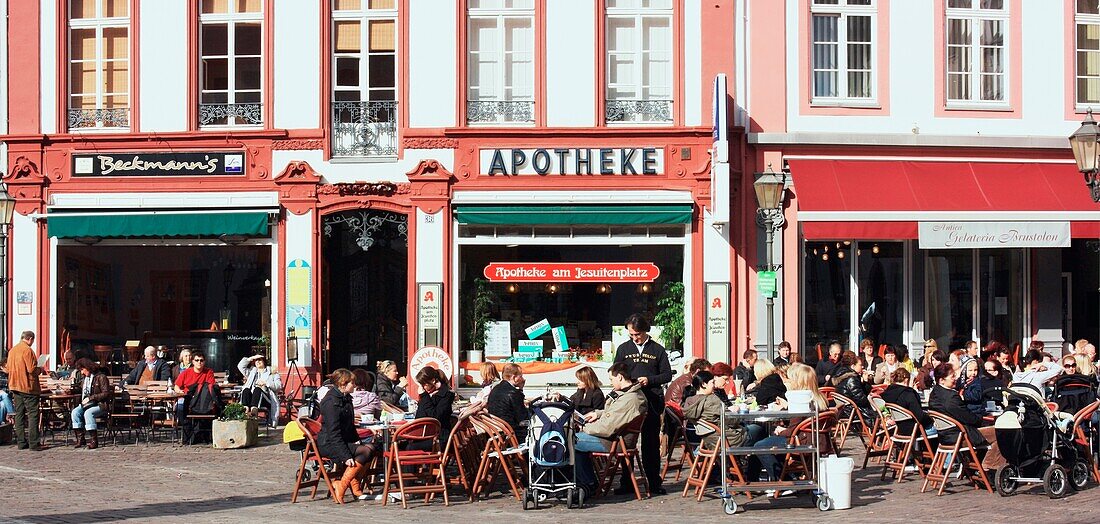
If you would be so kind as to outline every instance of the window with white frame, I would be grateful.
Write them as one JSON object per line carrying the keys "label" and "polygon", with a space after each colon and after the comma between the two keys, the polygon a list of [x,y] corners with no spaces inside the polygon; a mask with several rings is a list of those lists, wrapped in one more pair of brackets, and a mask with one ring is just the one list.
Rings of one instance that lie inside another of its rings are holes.
{"label": "window with white frame", "polygon": [[535,17],[534,0],[468,0],[468,77],[466,117],[468,123],[534,123],[534,25]]}
{"label": "window with white frame", "polygon": [[332,95],[333,155],[348,157],[395,156],[397,152],[397,96],[396,71],[397,14],[396,0],[333,0],[332,30]]}
{"label": "window with white frame", "polygon": [[67,116],[68,128],[73,130],[129,127],[129,23],[128,0],[70,0],[69,5],[69,96]]}
{"label": "window with white frame", "polygon": [[875,28],[876,22],[876,6],[874,0],[813,0],[811,7],[812,67],[812,100],[818,103],[868,102],[875,99],[876,73],[874,67],[876,48]]}
{"label": "window with white frame", "polygon": [[1075,46],[1076,60],[1076,105],[1079,107],[1100,105],[1100,0],[1077,0],[1075,20],[1076,30],[1076,42]]}
{"label": "window with white frame", "polygon": [[203,126],[254,126],[263,124],[263,6],[264,0],[202,0],[200,8],[200,94],[199,123]]}
{"label": "window with white frame", "polygon": [[1004,106],[1007,101],[1007,25],[1010,17],[1006,0],[948,0],[946,10],[946,87],[948,104]]}
{"label": "window with white frame", "polygon": [[606,96],[605,119],[608,123],[672,123],[673,117],[673,0],[606,0]]}

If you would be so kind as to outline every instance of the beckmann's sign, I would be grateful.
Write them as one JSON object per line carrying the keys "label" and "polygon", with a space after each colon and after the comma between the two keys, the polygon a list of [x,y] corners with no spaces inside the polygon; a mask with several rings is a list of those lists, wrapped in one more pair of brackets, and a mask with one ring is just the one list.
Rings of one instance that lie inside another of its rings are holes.
{"label": "beckmann's sign", "polygon": [[660,275],[659,267],[651,263],[489,263],[482,272],[489,281],[498,282],[652,282]]}
{"label": "beckmann's sign", "polygon": [[521,149],[480,149],[480,173],[491,175],[655,175],[664,173],[664,152],[662,148],[652,147],[639,147],[635,148],[543,148]]}
{"label": "beckmann's sign", "polygon": [[1069,222],[1055,222],[919,222],[919,248],[924,249],[1016,248],[1041,248],[1070,247],[1071,239]]}
{"label": "beckmann's sign", "polygon": [[153,153],[114,153],[76,154],[72,155],[73,169],[73,177],[109,177],[132,176],[157,177],[170,176],[238,176],[244,174],[244,152],[207,152],[203,153],[187,152]]}

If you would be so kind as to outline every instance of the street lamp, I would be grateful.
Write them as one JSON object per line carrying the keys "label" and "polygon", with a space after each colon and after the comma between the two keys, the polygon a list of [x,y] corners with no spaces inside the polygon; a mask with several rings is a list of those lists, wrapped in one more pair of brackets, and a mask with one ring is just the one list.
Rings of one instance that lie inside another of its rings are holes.
{"label": "street lamp", "polygon": [[1100,126],[1093,120],[1091,108],[1089,109],[1085,119],[1080,126],[1069,138],[1070,145],[1079,171],[1084,175],[1085,182],[1089,189],[1094,202],[1100,203],[1100,177],[1098,177],[1098,153],[1100,153]]}
{"label": "street lamp", "polygon": [[[766,264],[757,268],[763,271],[774,272],[782,266],[774,264],[772,259],[774,232],[780,229],[784,224],[783,204],[785,195],[786,178],[785,173],[775,173],[769,163],[765,173],[758,173],[754,186],[755,193],[758,205],[756,223],[764,229],[766,234]],[[768,293],[766,298],[767,318],[767,343],[769,360],[774,359],[774,291]]]}
{"label": "street lamp", "polygon": [[8,194],[6,184],[0,183],[0,354],[4,354],[8,347],[7,330],[7,298],[8,294],[7,281],[7,246],[8,230],[12,221],[15,207],[15,200]]}

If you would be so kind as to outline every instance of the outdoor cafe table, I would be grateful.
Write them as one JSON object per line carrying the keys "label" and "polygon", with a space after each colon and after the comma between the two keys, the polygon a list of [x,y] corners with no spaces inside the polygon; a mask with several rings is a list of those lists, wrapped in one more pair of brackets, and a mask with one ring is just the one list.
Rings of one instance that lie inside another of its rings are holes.
{"label": "outdoor cafe table", "polygon": [[57,430],[58,429],[67,429],[69,425],[69,415],[79,400],[81,395],[65,392],[67,391],[41,391],[40,398],[46,401],[46,405],[39,409],[40,414],[46,415],[41,418],[40,424],[43,429]]}

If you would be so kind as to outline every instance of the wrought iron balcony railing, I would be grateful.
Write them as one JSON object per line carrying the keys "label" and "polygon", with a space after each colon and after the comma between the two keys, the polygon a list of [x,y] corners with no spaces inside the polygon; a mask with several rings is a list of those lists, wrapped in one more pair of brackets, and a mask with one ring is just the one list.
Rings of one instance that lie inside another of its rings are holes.
{"label": "wrought iron balcony railing", "polygon": [[667,100],[651,99],[649,100],[607,100],[605,108],[605,118],[608,123],[626,122],[649,123],[668,123],[672,121],[673,100]]}
{"label": "wrought iron balcony railing", "polygon": [[334,101],[332,105],[332,152],[334,157],[392,157],[397,155],[398,148],[397,135],[397,101]]}
{"label": "wrought iron balcony railing", "polygon": [[113,128],[129,128],[129,109],[124,107],[123,108],[97,109],[69,109],[67,114],[68,126],[69,130],[84,129]]}
{"label": "wrought iron balcony railing", "polygon": [[478,100],[476,101],[467,101],[466,114],[468,123],[490,123],[494,122],[505,123],[525,123],[534,122],[534,102],[518,100],[503,101],[499,100]]}
{"label": "wrought iron balcony railing", "polygon": [[259,125],[263,124],[262,103],[236,103],[234,104],[200,104],[199,111],[199,122],[200,126],[219,125]]}

